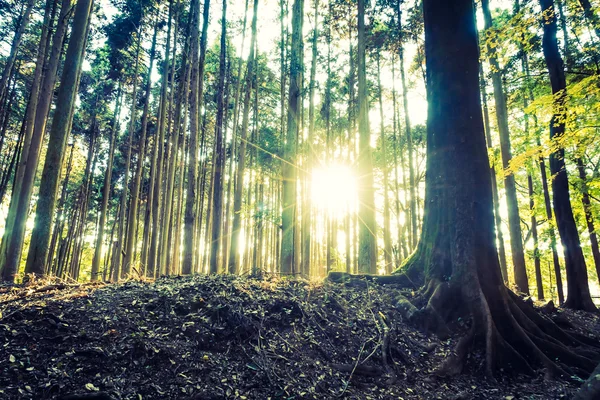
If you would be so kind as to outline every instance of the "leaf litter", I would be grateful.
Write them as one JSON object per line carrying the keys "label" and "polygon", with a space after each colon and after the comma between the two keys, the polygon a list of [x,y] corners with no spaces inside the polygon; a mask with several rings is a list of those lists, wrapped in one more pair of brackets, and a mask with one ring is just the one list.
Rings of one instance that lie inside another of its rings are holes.
{"label": "leaf litter", "polygon": [[[337,399],[568,399],[579,385],[575,382],[545,382],[542,370],[537,377],[515,376],[506,371],[486,380],[481,367],[483,360],[475,353],[463,374],[449,379],[436,376],[434,370],[453,349],[457,338],[441,340],[404,321],[390,299],[400,289],[392,285],[349,285],[292,280],[269,277],[261,279],[217,275],[163,278],[153,282],[131,281],[119,284],[63,284],[59,282],[37,282],[28,286],[0,286],[0,399],[15,399]],[[585,325],[599,325],[598,317],[586,317]]]}

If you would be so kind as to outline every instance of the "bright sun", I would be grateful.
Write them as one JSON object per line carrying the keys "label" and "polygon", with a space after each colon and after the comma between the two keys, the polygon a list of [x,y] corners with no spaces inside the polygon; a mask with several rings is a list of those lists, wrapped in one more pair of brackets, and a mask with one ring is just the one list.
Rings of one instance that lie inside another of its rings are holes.
{"label": "bright sun", "polygon": [[340,218],[356,209],[357,191],[357,184],[356,179],[351,168],[345,165],[333,164],[335,165],[326,166],[313,170],[312,177],[312,202],[317,208],[328,212],[333,216]]}

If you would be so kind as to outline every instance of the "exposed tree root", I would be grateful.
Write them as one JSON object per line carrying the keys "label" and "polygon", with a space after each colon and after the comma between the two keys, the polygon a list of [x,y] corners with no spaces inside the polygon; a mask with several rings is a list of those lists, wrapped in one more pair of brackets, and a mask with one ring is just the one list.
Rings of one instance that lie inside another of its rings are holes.
{"label": "exposed tree root", "polygon": [[[574,376],[586,379],[600,360],[600,344],[576,332],[560,327],[551,319],[539,313],[528,303],[506,288],[500,288],[502,295],[489,301],[485,293],[487,287],[483,285],[477,290],[437,279],[429,279],[423,287],[409,300],[399,292],[392,300],[405,318],[426,330],[444,338],[468,328],[458,342],[452,355],[434,372],[438,376],[452,376],[462,372],[470,352],[476,348],[485,348],[485,371],[490,376],[500,368],[533,375],[536,367],[543,367],[547,379],[567,379]],[[403,286],[410,281],[409,289],[415,283],[406,279],[406,275],[378,276],[367,276],[336,273],[330,280],[341,282],[363,279],[379,283],[393,283]],[[464,324],[456,324],[461,319]]]}

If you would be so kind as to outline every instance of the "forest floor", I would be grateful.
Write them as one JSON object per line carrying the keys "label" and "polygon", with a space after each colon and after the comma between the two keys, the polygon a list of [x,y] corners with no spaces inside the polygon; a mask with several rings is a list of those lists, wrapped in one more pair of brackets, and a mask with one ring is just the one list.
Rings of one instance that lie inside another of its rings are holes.
{"label": "forest floor", "polygon": [[[163,278],[153,282],[130,281],[122,284],[92,284],[76,285],[47,281],[34,283],[28,286],[0,286],[0,398],[5,399],[319,399],[569,399],[580,384],[577,380],[544,382],[542,370],[538,376],[516,376],[505,370],[494,379],[485,379],[481,366],[483,359],[477,352],[473,353],[463,374],[452,378],[437,377],[434,371],[450,352],[458,338],[440,340],[403,321],[389,299],[398,287],[366,284],[354,286],[272,278],[260,280],[226,276],[195,276],[184,278]],[[600,334],[600,318],[589,314],[558,310],[552,316]]]}

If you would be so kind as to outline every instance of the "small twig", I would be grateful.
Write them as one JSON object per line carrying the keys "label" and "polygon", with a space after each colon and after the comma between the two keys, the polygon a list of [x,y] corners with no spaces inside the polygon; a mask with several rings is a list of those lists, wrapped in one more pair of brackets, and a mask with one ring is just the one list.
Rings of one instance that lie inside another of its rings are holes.
{"label": "small twig", "polygon": [[362,355],[365,345],[369,342],[367,341],[362,344],[362,345],[355,363],[353,368],[349,376],[344,385],[344,388],[342,392],[338,395],[335,397],[342,397],[345,393],[347,389],[351,379],[359,364],[361,355]]}

